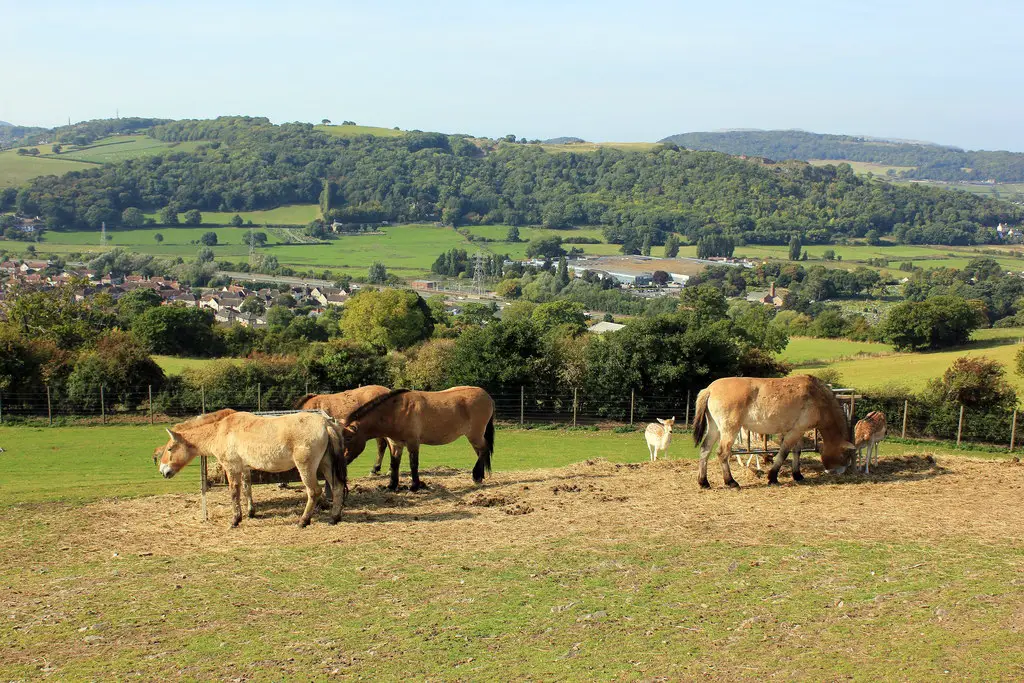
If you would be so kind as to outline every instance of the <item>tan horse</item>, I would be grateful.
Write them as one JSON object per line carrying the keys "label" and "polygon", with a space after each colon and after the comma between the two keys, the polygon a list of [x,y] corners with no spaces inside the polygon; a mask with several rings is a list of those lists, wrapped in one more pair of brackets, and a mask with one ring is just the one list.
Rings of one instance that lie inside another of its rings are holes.
{"label": "tan horse", "polygon": [[887,436],[887,425],[884,413],[877,411],[872,411],[863,419],[857,422],[854,430],[856,453],[853,465],[857,466],[859,457],[862,451],[867,450],[864,473],[868,475],[873,457],[875,465],[877,465],[879,443]]}
{"label": "tan horse", "polygon": [[[160,473],[166,478],[172,477],[198,455],[215,456],[225,473],[231,493],[234,509],[233,528],[238,525],[242,517],[240,499],[244,485],[250,518],[255,514],[251,490],[251,469],[280,473],[296,467],[307,494],[307,503],[298,523],[300,527],[308,526],[320,491],[317,475],[319,469],[335,491],[345,491],[347,475],[344,457],[344,438],[340,426],[323,413],[298,413],[272,417],[266,417],[225,409],[180,423],[167,430],[170,438],[164,448],[159,464]],[[330,523],[337,523],[340,519],[344,498],[344,494],[334,496]]]}
{"label": "tan horse", "polygon": [[694,443],[701,446],[697,483],[703,488],[709,488],[706,471],[708,455],[716,442],[720,442],[718,455],[726,485],[739,489],[730,472],[729,458],[734,440],[741,427],[759,434],[782,434],[780,449],[768,474],[768,484],[777,484],[779,470],[790,452],[794,452],[792,475],[795,481],[802,480],[799,458],[805,432],[817,427],[822,437],[821,455],[824,468],[842,473],[851,462],[853,446],[848,440],[848,425],[841,407],[826,383],[807,374],[775,379],[747,378],[736,377],[719,379],[698,394],[694,428]]}
{"label": "tan horse", "polygon": [[[299,399],[294,408],[307,410],[316,409],[322,410],[339,422],[344,423],[348,420],[353,411],[375,398],[389,393],[391,389],[378,385],[368,385],[355,389],[332,394],[308,394]],[[372,470],[372,474],[379,474],[384,453],[388,446],[388,440],[382,437],[377,439],[377,457],[375,465]],[[395,447],[391,448],[393,455]]]}
{"label": "tan horse", "polygon": [[410,490],[415,491],[426,486],[418,479],[419,449],[421,445],[445,445],[465,435],[477,453],[477,462],[473,470],[473,478],[476,483],[483,482],[485,470],[490,472],[494,441],[494,402],[484,390],[477,387],[462,386],[436,392],[415,391],[399,389],[374,399],[351,414],[344,430],[346,459],[350,462],[361,453],[368,439],[386,437],[393,443],[389,489],[393,491],[398,487],[400,461],[403,447],[408,447],[412,483]]}

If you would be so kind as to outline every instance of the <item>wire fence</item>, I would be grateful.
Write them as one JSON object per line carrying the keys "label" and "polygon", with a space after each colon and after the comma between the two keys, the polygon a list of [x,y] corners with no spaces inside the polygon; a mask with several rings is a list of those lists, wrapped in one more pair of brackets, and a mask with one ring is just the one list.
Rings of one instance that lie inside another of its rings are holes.
{"label": "wire fence", "polygon": [[[111,392],[99,386],[82,391],[33,390],[0,392],[0,423],[41,425],[174,423],[198,414],[226,408],[256,412],[295,409],[298,398],[310,393],[332,393],[353,387],[252,385],[213,388],[176,386],[173,390],[159,391],[151,387],[129,392]],[[545,392],[523,387],[490,392],[495,404],[497,421],[506,425],[626,428],[642,426],[657,419],[676,418],[677,430],[687,429],[695,413],[696,391],[675,395],[625,390],[618,395],[588,395],[581,389]],[[900,399],[859,395],[840,395],[847,415],[853,414],[851,424],[873,410],[882,410],[888,419],[888,436],[909,439],[937,439],[1017,450],[1019,443],[1017,411],[992,414],[950,404],[937,409],[912,398]]]}

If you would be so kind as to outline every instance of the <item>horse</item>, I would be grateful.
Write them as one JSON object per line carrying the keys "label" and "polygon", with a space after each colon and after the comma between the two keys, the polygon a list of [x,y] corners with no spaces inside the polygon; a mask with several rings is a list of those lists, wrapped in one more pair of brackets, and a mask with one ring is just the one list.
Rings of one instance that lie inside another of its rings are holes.
{"label": "horse", "polygon": [[167,430],[169,437],[159,461],[159,470],[165,478],[171,478],[199,454],[215,457],[224,470],[231,493],[234,509],[232,528],[237,527],[242,517],[240,499],[243,487],[247,500],[249,517],[256,516],[252,498],[250,469],[257,469],[269,472],[283,472],[296,467],[305,488],[307,501],[298,525],[303,528],[309,524],[320,490],[316,471],[321,471],[334,490],[344,492],[333,497],[331,516],[332,525],[340,520],[347,481],[346,462],[344,458],[344,436],[340,427],[335,421],[321,413],[296,413],[273,417],[256,416],[250,413],[224,409],[180,423]]}
{"label": "horse", "polygon": [[650,455],[650,462],[656,462],[658,453],[667,453],[667,449],[671,441],[671,434],[675,419],[674,415],[671,419],[664,420],[656,418],[658,424],[652,423],[648,424],[645,430],[645,437]]}
{"label": "horse", "polygon": [[445,445],[465,435],[478,455],[472,478],[478,485],[483,481],[485,470],[490,472],[494,443],[494,402],[487,392],[478,387],[460,386],[441,391],[432,392],[397,389],[374,399],[354,411],[343,424],[345,439],[345,455],[349,463],[362,452],[368,439],[386,437],[390,440],[393,448],[388,490],[397,491],[402,448],[408,447],[412,484],[409,490],[416,491],[425,487],[418,474],[420,445]]}
{"label": "horse", "polygon": [[[368,385],[359,388],[332,394],[308,394],[300,398],[295,404],[294,408],[306,410],[318,409],[323,411],[339,422],[347,421],[353,411],[376,397],[389,393],[390,389],[379,385]],[[375,475],[380,474],[383,455],[389,444],[387,438],[377,438],[377,459],[371,473]],[[394,446],[390,451],[394,454]]]}
{"label": "horse", "polygon": [[879,411],[872,411],[863,419],[857,422],[854,430],[856,453],[853,464],[856,468],[861,453],[866,448],[867,452],[864,472],[868,475],[873,453],[876,466],[877,463],[879,443],[887,436],[887,425],[885,415]]}
{"label": "horse", "polygon": [[719,457],[725,485],[739,489],[739,484],[732,478],[729,463],[732,445],[740,428],[763,434],[781,433],[783,437],[768,476],[768,484],[778,484],[778,472],[790,452],[794,452],[792,475],[794,481],[802,481],[799,458],[804,432],[817,427],[822,437],[821,456],[824,467],[841,474],[851,462],[854,446],[847,440],[848,425],[841,407],[827,384],[812,375],[798,375],[773,379],[734,377],[718,379],[698,394],[694,426],[694,444],[701,446],[698,474],[698,483],[701,488],[710,488],[707,478],[707,459],[714,444],[719,441]]}

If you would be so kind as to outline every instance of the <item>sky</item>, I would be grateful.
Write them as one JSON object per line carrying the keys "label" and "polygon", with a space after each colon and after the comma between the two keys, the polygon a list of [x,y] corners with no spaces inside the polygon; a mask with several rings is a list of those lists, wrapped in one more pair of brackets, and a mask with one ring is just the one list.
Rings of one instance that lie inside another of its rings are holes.
{"label": "sky", "polygon": [[1019,0],[760,1],[498,2],[347,2],[343,1],[223,2],[217,0],[162,2],[0,0],[0,20],[24,39],[0,49],[0,121],[47,126],[116,115],[198,119],[230,114],[265,116],[276,122],[329,120],[494,137],[511,134],[532,139],[571,135],[594,141],[654,141],[675,133],[736,128],[789,129],[923,140],[969,148],[1024,150],[1024,39],[1024,3]]}

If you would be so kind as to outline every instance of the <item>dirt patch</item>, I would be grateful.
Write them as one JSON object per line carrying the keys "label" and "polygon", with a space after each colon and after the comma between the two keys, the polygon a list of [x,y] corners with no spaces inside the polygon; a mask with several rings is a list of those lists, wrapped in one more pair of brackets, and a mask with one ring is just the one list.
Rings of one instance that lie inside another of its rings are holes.
{"label": "dirt patch", "polygon": [[471,499],[468,504],[475,507],[496,507],[510,504],[512,500],[504,496],[483,494],[478,494]]}

